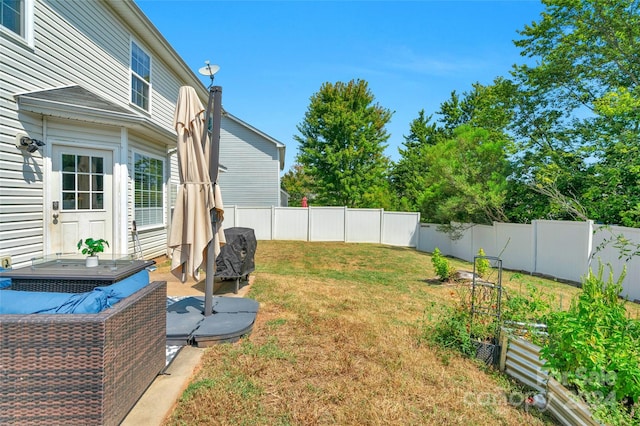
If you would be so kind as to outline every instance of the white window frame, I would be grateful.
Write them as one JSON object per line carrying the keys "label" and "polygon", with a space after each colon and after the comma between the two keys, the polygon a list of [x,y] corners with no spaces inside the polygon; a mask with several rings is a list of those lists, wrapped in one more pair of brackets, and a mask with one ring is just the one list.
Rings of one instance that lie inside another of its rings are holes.
{"label": "white window frame", "polygon": [[[143,45],[132,38],[131,37],[129,45],[130,46],[129,55],[130,64],[129,69],[129,101],[132,106],[144,112],[151,114],[152,108],[152,92],[153,58],[149,52],[142,46]],[[149,58],[149,80],[148,82],[141,76],[134,72],[132,65],[132,59],[134,45]],[[147,84],[148,90],[148,110],[133,101],[133,90],[132,81],[134,76],[142,82]]]}
{"label": "white window frame", "polygon": [[25,43],[32,48],[34,47],[34,4],[35,0],[20,0],[23,8],[21,17],[23,34],[18,34],[6,27],[0,25],[0,34],[11,37],[20,42]]}
{"label": "white window frame", "polygon": [[[167,204],[168,202],[166,190],[167,159],[161,156],[152,154],[148,152],[139,150],[132,150],[132,164],[131,169],[133,174],[132,179],[132,197],[133,217],[136,223],[138,229],[149,229],[165,227],[167,221],[166,214]],[[160,191],[158,191],[162,196],[162,206],[156,208],[160,209],[162,213],[162,217],[160,222],[150,224],[141,222],[136,218],[136,193],[137,189],[136,184],[136,155],[151,159],[157,160],[162,162],[162,187]]]}

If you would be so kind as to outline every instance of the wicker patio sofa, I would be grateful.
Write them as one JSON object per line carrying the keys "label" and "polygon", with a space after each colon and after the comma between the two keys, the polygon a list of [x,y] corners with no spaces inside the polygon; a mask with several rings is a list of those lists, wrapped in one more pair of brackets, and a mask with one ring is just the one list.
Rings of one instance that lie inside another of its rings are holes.
{"label": "wicker patio sofa", "polygon": [[[166,317],[166,281],[155,281],[98,314],[24,314],[0,315],[0,424],[41,425],[116,425],[120,423],[165,365]],[[58,288],[54,291],[66,291]]]}

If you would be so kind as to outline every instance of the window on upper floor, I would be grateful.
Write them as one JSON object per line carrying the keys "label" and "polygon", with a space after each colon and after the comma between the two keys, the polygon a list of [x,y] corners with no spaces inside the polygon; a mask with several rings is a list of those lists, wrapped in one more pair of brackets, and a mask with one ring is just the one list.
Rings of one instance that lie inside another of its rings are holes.
{"label": "window on upper floor", "polygon": [[158,158],[154,158],[144,154],[138,153],[134,153],[134,214],[136,222],[139,226],[146,226],[163,225],[164,221],[164,161]]}
{"label": "window on upper floor", "polygon": [[0,0],[0,25],[10,30],[16,34],[24,37],[24,27],[25,5],[24,0]]}
{"label": "window on upper floor", "polygon": [[131,102],[146,111],[150,111],[151,68],[151,57],[138,45],[132,41],[131,44]]}
{"label": "window on upper floor", "polygon": [[34,0],[0,0],[0,33],[14,37],[26,43],[29,47],[34,47],[34,33],[33,29],[34,17]]}

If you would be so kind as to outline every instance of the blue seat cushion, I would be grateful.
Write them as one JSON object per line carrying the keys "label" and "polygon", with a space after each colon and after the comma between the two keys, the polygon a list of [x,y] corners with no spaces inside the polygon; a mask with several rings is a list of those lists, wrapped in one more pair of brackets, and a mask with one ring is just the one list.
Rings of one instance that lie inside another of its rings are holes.
{"label": "blue seat cushion", "polygon": [[[8,287],[10,287],[12,282],[10,278],[0,278],[0,289]],[[5,271],[5,269],[1,267],[0,268],[0,272]]]}
{"label": "blue seat cushion", "polygon": [[131,295],[149,284],[149,272],[145,269],[112,285],[97,287],[93,291],[100,291],[105,293],[107,297],[107,305],[110,307],[121,300]]}
{"label": "blue seat cushion", "polygon": [[77,314],[98,313],[108,307],[107,295],[102,292],[94,291],[76,294],[71,294],[65,302],[54,309],[42,310],[35,313],[73,313]]}
{"label": "blue seat cushion", "polygon": [[85,314],[90,313],[98,313],[106,308],[110,307],[149,284],[149,275],[147,270],[143,270],[114,284],[108,286],[96,287],[93,291],[75,294],[55,292],[37,292],[6,290],[0,290],[0,314],[69,313]]}
{"label": "blue seat cushion", "polygon": [[6,290],[0,291],[0,314],[26,314],[45,313],[76,313],[80,314],[93,313],[98,313],[107,307],[107,296],[102,292],[95,291],[76,294],[53,292],[37,292]]}

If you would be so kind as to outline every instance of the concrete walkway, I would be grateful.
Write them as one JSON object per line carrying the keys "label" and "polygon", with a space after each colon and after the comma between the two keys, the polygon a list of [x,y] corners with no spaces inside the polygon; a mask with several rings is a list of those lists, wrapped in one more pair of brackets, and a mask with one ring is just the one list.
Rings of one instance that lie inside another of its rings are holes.
{"label": "concrete walkway", "polygon": [[[151,426],[162,425],[164,421],[173,410],[176,403],[188,385],[191,378],[200,366],[201,359],[206,348],[199,348],[191,346],[185,346],[179,352],[166,369],[163,375],[159,375],[149,387],[121,424],[123,426]],[[200,282],[189,281],[183,284],[169,271],[164,259],[156,259],[157,270],[149,273],[151,281],[167,281],[167,296],[204,296],[204,273]],[[214,294],[218,296],[245,297],[249,290],[253,277],[250,276],[249,282],[242,282],[238,294],[234,294],[235,282],[231,281],[216,282],[214,286]]]}

